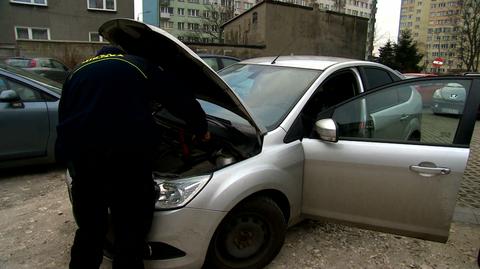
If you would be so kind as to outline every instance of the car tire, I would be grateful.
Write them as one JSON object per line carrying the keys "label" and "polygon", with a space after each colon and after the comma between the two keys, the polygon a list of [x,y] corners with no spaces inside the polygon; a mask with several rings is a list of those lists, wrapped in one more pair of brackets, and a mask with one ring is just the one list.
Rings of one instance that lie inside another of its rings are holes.
{"label": "car tire", "polygon": [[262,268],[268,264],[279,252],[284,242],[287,224],[283,212],[273,200],[267,197],[255,197],[240,204],[231,211],[221,222],[211,240],[204,268],[229,268],[233,269],[246,268],[252,269],[257,268]]}

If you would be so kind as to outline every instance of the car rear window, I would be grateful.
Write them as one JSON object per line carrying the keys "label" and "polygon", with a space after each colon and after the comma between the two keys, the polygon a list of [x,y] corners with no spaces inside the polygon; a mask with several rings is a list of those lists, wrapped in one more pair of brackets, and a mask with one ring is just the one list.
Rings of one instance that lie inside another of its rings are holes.
{"label": "car rear window", "polygon": [[7,64],[15,67],[24,68],[28,67],[28,65],[30,61],[29,59],[8,59],[4,61],[7,63]]}

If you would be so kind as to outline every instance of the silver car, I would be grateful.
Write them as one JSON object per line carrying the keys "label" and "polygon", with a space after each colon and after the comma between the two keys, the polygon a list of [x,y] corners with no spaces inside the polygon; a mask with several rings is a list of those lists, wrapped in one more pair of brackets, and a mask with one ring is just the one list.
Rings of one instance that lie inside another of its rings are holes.
{"label": "silver car", "polygon": [[[392,70],[377,63],[337,58],[295,56],[246,60],[222,70],[218,75],[187,47],[161,29],[134,21],[121,19],[107,22],[99,30],[107,40],[120,45],[131,53],[156,59],[163,68],[181,72],[195,83],[196,94],[208,116],[212,140],[208,147],[185,143],[184,123],[175,118],[161,107],[156,108],[155,117],[158,127],[158,140],[162,141],[153,175],[158,187],[158,199],[151,232],[148,237],[150,252],[145,258],[148,268],[238,268],[261,268],[269,263],[281,249],[287,228],[306,218],[339,221],[371,229],[445,242],[447,238],[460,180],[466,166],[480,90],[470,88],[479,86],[477,77],[431,78],[404,81]],[[429,110],[423,109],[416,86],[434,83],[461,83],[468,91],[464,114],[448,124],[443,123]]]}

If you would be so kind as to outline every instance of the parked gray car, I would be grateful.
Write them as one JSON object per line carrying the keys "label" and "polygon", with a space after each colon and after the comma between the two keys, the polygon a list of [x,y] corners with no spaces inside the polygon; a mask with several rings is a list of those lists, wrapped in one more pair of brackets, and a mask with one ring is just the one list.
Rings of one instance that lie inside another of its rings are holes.
{"label": "parked gray car", "polygon": [[57,59],[41,57],[32,58],[22,57],[13,57],[5,59],[5,63],[9,65],[27,70],[33,72],[42,76],[60,83],[64,83],[69,73],[69,68],[64,64]]}
{"label": "parked gray car", "polygon": [[56,138],[57,112],[59,100],[61,92],[61,85],[36,74],[17,68],[2,64],[0,64],[0,168],[54,162],[54,143]]}
{"label": "parked gray car", "polygon": [[434,113],[439,114],[444,114],[459,115],[463,113],[465,102],[466,94],[466,90],[462,84],[456,83],[449,83],[446,85],[438,89],[433,93],[432,101],[432,109]]}
{"label": "parked gray car", "polygon": [[216,71],[220,70],[231,65],[236,63],[240,61],[240,59],[230,56],[223,55],[207,54],[198,54],[202,60],[204,60],[206,64]]}
{"label": "parked gray car", "polygon": [[[119,19],[106,22],[99,31],[107,40],[120,45],[127,51],[157,60],[163,68],[188,75],[188,80],[195,82],[194,90],[208,116],[212,140],[208,146],[185,144],[178,133],[184,133],[184,123],[157,105],[154,116],[158,126],[159,152],[153,175],[158,187],[158,199],[151,232],[148,237],[150,253],[145,257],[147,268],[235,268],[262,268],[274,258],[282,246],[287,228],[306,218],[340,221],[371,229],[443,242],[447,239],[458,189],[469,154],[469,146],[480,96],[479,77],[426,78],[403,81],[396,72],[380,64],[349,59],[309,56],[270,57],[247,60],[230,66],[216,74],[193,51],[161,29],[130,20]],[[430,110],[422,109],[421,97],[415,89],[433,83],[461,83],[467,91],[464,114],[445,125]]]}

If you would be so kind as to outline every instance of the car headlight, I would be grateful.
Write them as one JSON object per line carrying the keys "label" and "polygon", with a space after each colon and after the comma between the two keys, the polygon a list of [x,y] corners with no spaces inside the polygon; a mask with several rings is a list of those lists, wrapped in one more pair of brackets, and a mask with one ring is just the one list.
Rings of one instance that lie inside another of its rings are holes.
{"label": "car headlight", "polygon": [[204,175],[187,178],[175,179],[154,179],[157,184],[158,188],[157,200],[154,208],[162,210],[178,208],[184,206],[204,187],[211,177],[211,175]]}
{"label": "car headlight", "polygon": [[441,95],[440,90],[436,90],[433,95],[433,98],[441,99],[442,98]]}

